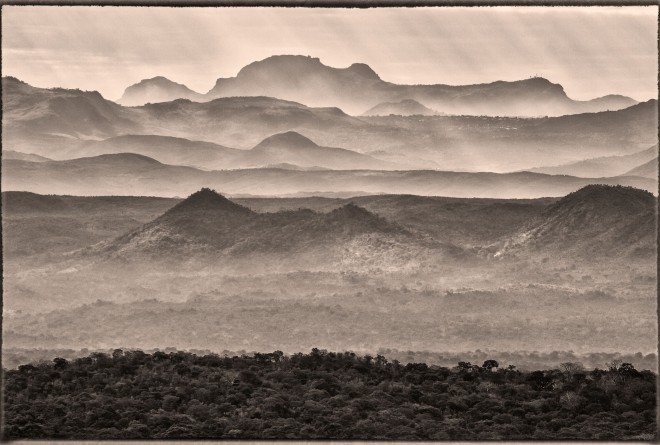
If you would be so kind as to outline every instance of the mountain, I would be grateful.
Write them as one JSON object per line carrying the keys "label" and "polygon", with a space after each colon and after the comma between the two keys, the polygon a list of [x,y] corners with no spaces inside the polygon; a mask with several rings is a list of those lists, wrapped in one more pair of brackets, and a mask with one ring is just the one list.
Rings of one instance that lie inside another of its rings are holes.
{"label": "mountain", "polygon": [[629,256],[649,256],[655,254],[656,246],[656,227],[657,199],[649,192],[629,187],[601,185],[588,185],[566,196],[551,206],[541,215],[527,224],[515,235],[507,239],[499,246],[495,256],[540,252],[546,255],[552,254],[560,258],[573,255],[589,258],[615,258]]}
{"label": "mountain", "polygon": [[133,119],[133,114],[114,102],[104,99],[97,91],[84,91],[58,88],[46,89],[33,87],[13,77],[2,77],[3,116],[3,138],[38,134],[46,136],[65,138],[97,138],[114,136],[131,131],[135,132],[140,126]]}
{"label": "mountain", "polygon": [[257,213],[230,200],[208,188],[202,188],[151,222],[131,232],[112,240],[100,243],[85,250],[82,254],[125,260],[139,259],[145,255],[156,259],[209,257],[221,260],[229,258],[259,255],[287,255],[286,260],[297,261],[302,257],[319,261],[337,260],[345,256],[347,249],[361,248],[362,252],[376,247],[364,243],[380,239],[380,249],[397,250],[396,242],[412,241],[411,236],[402,228],[362,208],[350,203],[325,214],[321,214],[305,209],[272,213]]}
{"label": "mountain", "polygon": [[489,115],[494,116],[551,116],[622,108],[635,104],[634,100],[620,96],[607,96],[590,101],[574,101],[567,96],[561,86],[542,78],[532,78],[513,82],[499,81],[486,84],[457,86],[443,85],[399,85],[383,81],[368,65],[357,63],[345,68],[335,68],[324,65],[318,58],[280,54],[250,64],[241,69],[235,77],[218,79],[215,86],[206,94],[209,98],[221,97],[266,95],[296,101],[312,106],[337,106],[354,115],[384,102],[398,102],[412,99],[449,114]]}
{"label": "mountain", "polygon": [[99,141],[83,141],[57,154],[61,158],[66,159],[95,156],[106,154],[127,153],[133,153],[149,157],[166,164],[189,166],[208,170],[234,168],[234,159],[245,153],[242,151],[207,142],[199,141],[193,141],[183,138],[149,135],[123,135]]}
{"label": "mountain", "polygon": [[[628,155],[600,157],[563,165],[530,169],[529,171],[557,175],[569,175],[581,177],[607,177],[620,175],[629,176],[634,176],[635,174],[625,172],[641,164],[646,163],[658,156],[658,145],[656,145],[647,149]],[[652,178],[658,177],[653,175]]]}
{"label": "mountain", "polygon": [[6,160],[12,159],[15,160],[21,160],[26,161],[37,162],[50,161],[51,159],[41,156],[35,154],[27,153],[20,152],[11,150],[2,150],[2,158]]}
{"label": "mountain", "polygon": [[290,131],[271,136],[263,140],[251,150],[245,152],[236,162],[244,167],[264,167],[268,165],[287,164],[309,169],[310,168],[340,170],[376,169],[395,169],[397,165],[376,159],[370,156],[339,148],[323,147],[316,144],[308,138],[294,131]]}
{"label": "mountain", "polygon": [[390,102],[381,103],[373,107],[362,114],[364,116],[382,116],[395,115],[408,116],[423,115],[430,116],[443,114],[426,107],[417,101],[409,99],[394,103]]}
{"label": "mountain", "polygon": [[654,179],[658,179],[658,156],[649,161],[632,169],[624,174],[623,176],[639,176]]}
{"label": "mountain", "polygon": [[147,103],[168,102],[178,99],[203,100],[205,96],[190,89],[186,86],[172,81],[162,76],[158,76],[150,79],[145,79],[136,84],[127,87],[122,96],[116,103],[126,106],[136,106],[143,105]]}
{"label": "mountain", "polygon": [[243,169],[220,171],[204,171],[189,167],[167,165],[148,157],[127,153],[119,153],[62,161],[35,162],[7,160],[2,163],[2,189],[48,194],[178,196],[190,193],[203,187],[212,187],[233,195],[244,194],[263,196],[279,196],[291,194],[323,196],[327,192],[334,194],[359,190],[364,194],[408,194],[465,197],[512,198],[533,198],[564,195],[592,183],[633,186],[655,192],[658,188],[655,180],[633,176],[592,179],[524,172],[508,174],[434,171],[430,170],[405,171],[357,170],[340,170],[304,171],[273,169]]}
{"label": "mountain", "polygon": [[[69,90],[35,88],[11,78],[3,78],[4,116],[3,149],[32,153],[54,159],[89,155],[75,150],[94,141],[129,135],[151,135],[209,142],[225,147],[250,149],[272,135],[290,131],[300,133],[322,147],[337,147],[372,156],[395,164],[401,169],[432,169],[505,172],[580,161],[586,158],[631,154],[657,143],[657,101],[651,101],[618,111],[581,114],[563,117],[530,119],[474,116],[387,116],[351,117],[337,107],[313,108],[294,102],[266,97],[227,97],[199,103],[184,99],[135,107],[123,107],[94,93]],[[157,156],[154,151],[143,152],[165,162],[175,162],[202,167],[200,160]],[[70,100],[87,102],[99,108],[99,113],[72,105],[73,111],[61,104]],[[223,160],[206,168],[226,168]]]}

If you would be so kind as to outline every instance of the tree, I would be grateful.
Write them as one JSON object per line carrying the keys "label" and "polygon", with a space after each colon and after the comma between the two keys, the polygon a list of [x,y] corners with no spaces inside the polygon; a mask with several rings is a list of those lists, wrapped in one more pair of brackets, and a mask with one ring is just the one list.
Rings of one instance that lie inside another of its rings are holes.
{"label": "tree", "polygon": [[497,368],[499,367],[499,363],[495,360],[489,359],[490,360],[486,360],[483,364],[482,367],[490,371],[491,371],[495,368]]}

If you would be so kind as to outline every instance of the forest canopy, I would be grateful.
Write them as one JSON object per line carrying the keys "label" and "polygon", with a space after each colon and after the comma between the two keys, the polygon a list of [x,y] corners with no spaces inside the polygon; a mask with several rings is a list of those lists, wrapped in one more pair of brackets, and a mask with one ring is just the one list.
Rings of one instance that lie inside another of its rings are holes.
{"label": "forest canopy", "polygon": [[565,362],[557,369],[522,372],[512,365],[502,366],[492,358],[478,364],[462,361],[452,368],[416,363],[401,364],[383,357],[330,352],[314,348],[309,354],[286,355],[279,351],[238,356],[200,355],[184,352],[115,351],[110,354],[97,352],[71,360],[58,357],[49,362],[21,365],[18,369],[3,370],[5,385],[5,439],[142,439],[146,438],[319,439],[377,439],[422,440],[544,439],[651,440],[655,437],[656,373],[636,370],[632,364],[614,360],[602,369],[587,370],[578,362]]}

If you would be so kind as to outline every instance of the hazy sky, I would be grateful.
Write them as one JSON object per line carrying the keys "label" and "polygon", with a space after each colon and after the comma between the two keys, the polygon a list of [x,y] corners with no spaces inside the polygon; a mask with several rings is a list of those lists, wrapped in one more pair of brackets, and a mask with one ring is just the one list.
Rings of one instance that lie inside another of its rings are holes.
{"label": "hazy sky", "polygon": [[277,54],[299,54],[319,57],[325,65],[346,67],[355,62],[366,62],[385,80],[397,83],[429,83],[463,84],[522,79],[536,74],[563,85],[568,95],[576,99],[587,99],[611,93],[628,95],[640,101],[657,96],[657,7],[510,7],[339,9],[273,8],[201,8],[4,6],[2,21],[2,75],[11,75],[39,87],[57,86],[100,91],[106,98],[119,99],[125,87],[142,79],[162,75],[200,92],[207,92],[219,77],[232,77],[243,65]]}

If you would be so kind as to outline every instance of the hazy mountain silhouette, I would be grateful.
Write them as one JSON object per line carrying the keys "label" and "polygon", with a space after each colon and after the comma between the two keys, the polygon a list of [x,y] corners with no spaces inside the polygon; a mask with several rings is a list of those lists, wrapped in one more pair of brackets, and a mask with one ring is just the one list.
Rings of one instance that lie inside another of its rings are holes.
{"label": "hazy mountain silhouette", "polygon": [[431,109],[412,99],[407,99],[395,103],[389,102],[381,103],[364,112],[362,116],[378,116],[399,115],[403,116],[426,115],[430,116],[435,115],[440,115],[444,114]]}
{"label": "hazy mountain silhouette", "polygon": [[658,156],[657,156],[651,160],[628,171],[622,176],[638,176],[656,179],[658,178]]}
{"label": "hazy mountain silhouette", "polygon": [[234,159],[243,154],[243,150],[238,150],[207,142],[190,140],[182,138],[148,135],[123,135],[100,141],[85,141],[59,153],[60,158],[70,158],[95,156],[103,154],[125,153],[130,152],[150,157],[167,164],[189,166],[208,170],[234,168]]}
{"label": "hazy mountain silhouette", "polygon": [[150,79],[145,79],[136,84],[129,86],[124,92],[121,98],[116,102],[125,106],[134,106],[143,105],[147,103],[168,102],[177,99],[204,100],[204,96],[190,89],[184,85],[172,81],[162,76],[158,76]]}
{"label": "hazy mountain silhouette", "polygon": [[376,159],[370,156],[339,148],[321,147],[308,138],[294,131],[290,131],[271,136],[265,139],[252,149],[243,153],[241,157],[236,159],[236,164],[245,167],[262,167],[275,164],[288,164],[306,168],[315,167],[323,169],[344,170],[371,169],[395,169],[397,165]]}
{"label": "hazy mountain silhouette", "polygon": [[11,150],[2,150],[2,158],[6,160],[12,159],[13,160],[21,160],[25,161],[38,162],[48,161],[53,160],[39,155],[29,153],[25,153]]}
{"label": "hazy mountain silhouette", "polygon": [[384,102],[397,102],[407,99],[416,100],[434,109],[451,114],[516,116],[562,115],[582,112],[624,108],[635,103],[633,99],[613,95],[582,102],[569,99],[561,86],[542,78],[534,78],[512,82],[498,81],[486,84],[457,86],[441,85],[398,85],[384,81],[366,64],[354,64],[347,68],[335,68],[324,65],[318,58],[288,55],[270,57],[250,64],[240,70],[236,77],[218,79],[215,86],[206,94],[210,97],[243,96],[265,95],[302,102],[310,106],[338,106],[352,114],[356,114]]}
{"label": "hazy mountain silhouette", "polygon": [[541,252],[561,257],[574,255],[591,258],[617,258],[624,255],[643,256],[651,255],[655,252],[656,240],[655,222],[657,210],[657,200],[651,193],[630,187],[599,185],[590,185],[569,194],[551,206],[541,215],[527,224],[514,236],[506,240],[495,256],[528,252]]}
{"label": "hazy mountain silhouette", "polygon": [[605,177],[621,175],[635,175],[626,172],[657,157],[658,153],[658,144],[645,150],[628,155],[600,157],[563,165],[530,169],[529,171],[542,173],[553,174],[569,175],[581,177]]}
{"label": "hazy mountain silhouette", "polygon": [[593,183],[628,185],[652,191],[657,191],[656,180],[634,176],[590,179],[525,172],[504,174],[432,171],[333,170],[306,171],[275,169],[244,169],[220,171],[204,171],[190,167],[166,165],[143,155],[121,153],[62,161],[35,162],[7,160],[2,163],[2,190],[31,191],[37,193],[47,193],[85,195],[119,195],[180,196],[206,186],[221,189],[230,194],[247,194],[261,196],[277,196],[297,194],[302,196],[332,194],[360,191],[364,194],[388,193],[464,197],[516,198],[533,198],[551,196],[561,196]]}
{"label": "hazy mountain silhouette", "polygon": [[[630,154],[657,143],[657,101],[651,101],[618,111],[539,119],[439,116],[393,116],[351,117],[337,108],[310,108],[299,103],[266,97],[230,97],[199,103],[184,99],[129,108],[104,99],[97,93],[86,93],[76,90],[46,89],[34,88],[15,79],[6,78],[2,81],[9,86],[3,90],[5,112],[4,119],[3,146],[7,149],[32,153],[60,160],[69,152],[76,156],[87,155],[75,151],[82,143],[124,135],[152,135],[211,142],[224,147],[250,149],[266,138],[278,133],[296,131],[323,147],[338,147],[373,156],[396,164],[399,169],[433,168],[446,170],[511,171],[578,161],[590,157]],[[201,167],[194,159],[177,161],[177,156],[161,157],[146,151],[164,162],[180,162]],[[77,101],[89,102],[93,109],[88,112]],[[205,168],[226,168],[223,162]]]}
{"label": "hazy mountain silhouette", "polygon": [[3,137],[40,134],[61,137],[78,138],[82,137],[95,138],[112,136],[136,130],[140,126],[132,118],[132,114],[113,102],[105,99],[97,91],[85,91],[56,88],[50,89],[35,88],[12,77],[2,77],[3,116]]}

